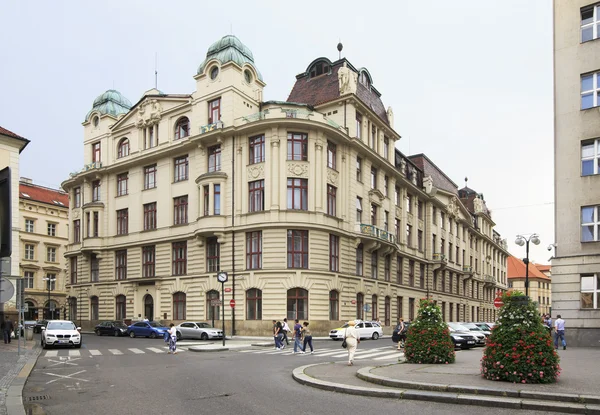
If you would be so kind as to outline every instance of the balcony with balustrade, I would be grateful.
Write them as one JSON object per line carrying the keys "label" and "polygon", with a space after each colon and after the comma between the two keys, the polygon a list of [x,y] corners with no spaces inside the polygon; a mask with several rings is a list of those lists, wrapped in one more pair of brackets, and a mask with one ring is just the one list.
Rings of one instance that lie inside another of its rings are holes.
{"label": "balcony with balustrade", "polygon": [[382,244],[387,246],[390,250],[395,249],[397,244],[396,237],[393,233],[369,224],[358,223],[356,226],[356,231],[359,235],[368,251],[369,250],[378,249]]}

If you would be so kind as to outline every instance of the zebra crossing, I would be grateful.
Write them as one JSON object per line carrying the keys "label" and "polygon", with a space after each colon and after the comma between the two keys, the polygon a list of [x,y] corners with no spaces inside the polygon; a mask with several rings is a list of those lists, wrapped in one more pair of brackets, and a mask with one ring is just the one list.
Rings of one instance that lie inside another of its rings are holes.
{"label": "zebra crossing", "polygon": [[[166,354],[168,351],[168,346],[163,347],[132,348],[116,349],[111,348],[105,350],[95,349],[70,349],[46,350],[43,354],[44,357],[49,358],[65,356],[74,357],[82,357],[87,356],[91,357],[102,356],[115,356],[130,355],[153,354]],[[188,349],[185,347],[177,347],[177,352],[184,352]]]}
{"label": "zebra crossing", "polygon": [[[404,354],[398,351],[395,347],[391,347],[385,347],[370,349],[358,349],[355,354],[354,360],[368,359],[377,361],[396,360]],[[285,356],[294,355],[293,351],[293,347],[289,347],[283,350],[275,350],[271,348],[259,350],[257,349],[250,349],[238,350],[238,353],[268,355],[280,355]],[[340,348],[332,349],[326,348],[324,349],[315,349],[312,356],[334,358],[347,358],[348,352],[344,349]],[[295,356],[311,356],[310,352],[303,354],[298,354]]]}

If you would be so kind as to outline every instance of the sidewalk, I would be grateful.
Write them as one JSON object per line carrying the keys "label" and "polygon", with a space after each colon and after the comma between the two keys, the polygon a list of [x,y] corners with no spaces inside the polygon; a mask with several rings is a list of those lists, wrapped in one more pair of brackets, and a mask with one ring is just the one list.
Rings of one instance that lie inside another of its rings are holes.
{"label": "sidewalk", "polygon": [[25,349],[21,339],[21,355],[18,354],[17,340],[14,338],[10,344],[0,343],[0,384],[0,415],[10,415],[25,414],[22,401],[22,390],[26,380],[41,350],[36,340],[27,341]]}
{"label": "sidewalk", "polygon": [[532,409],[575,413],[600,414],[600,371],[597,370],[600,359],[600,348],[571,348],[560,352],[562,373],[557,383],[551,384],[516,384],[504,382],[495,382],[484,379],[480,373],[480,361],[484,350],[479,349],[457,352],[456,363],[447,365],[422,365],[399,362],[382,366],[369,366],[365,361],[356,361],[354,366],[348,367],[345,362],[327,363],[304,366],[294,370],[293,376],[298,382],[311,386],[337,392],[402,399],[412,399],[488,406],[492,405],[518,409]]}

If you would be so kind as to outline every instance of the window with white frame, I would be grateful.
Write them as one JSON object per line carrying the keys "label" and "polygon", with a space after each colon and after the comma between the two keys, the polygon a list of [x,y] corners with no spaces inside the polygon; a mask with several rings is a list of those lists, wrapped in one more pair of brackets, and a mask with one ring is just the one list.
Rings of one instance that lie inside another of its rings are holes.
{"label": "window with white frame", "polygon": [[56,224],[54,223],[48,223],[47,226],[47,230],[48,236],[56,236]]}
{"label": "window with white frame", "polygon": [[581,85],[580,89],[581,97],[581,109],[586,109],[598,106],[598,98],[600,94],[600,85],[598,81],[598,76],[600,72],[582,75],[581,76]]}
{"label": "window with white frame", "polygon": [[47,262],[56,262],[56,248],[54,247],[48,247],[47,250]]}
{"label": "window with white frame", "polygon": [[582,274],[581,277],[581,309],[600,309],[600,274]]}
{"label": "window with white frame", "polygon": [[581,225],[582,229],[581,234],[581,241],[584,242],[599,241],[599,234],[600,216],[599,214],[600,206],[585,206],[581,208]]}
{"label": "window with white frame", "polygon": [[587,6],[581,9],[581,43],[585,42],[599,38],[600,26],[600,5],[596,4],[597,5]]}
{"label": "window with white frame", "polygon": [[25,222],[25,232],[32,233],[34,232],[34,220],[30,219],[26,219]]}
{"label": "window with white frame", "polygon": [[362,198],[357,196],[356,201],[356,220],[358,223],[362,223],[362,209],[363,211],[362,204]]}
{"label": "window with white frame", "polygon": [[25,271],[24,274],[24,287],[27,289],[33,289],[34,287],[34,272],[32,271]]}
{"label": "window with white frame", "polygon": [[600,166],[600,155],[599,157],[600,149],[600,139],[593,140],[587,140],[582,142],[581,147],[581,175],[583,176],[599,174]]}
{"label": "window with white frame", "polygon": [[35,252],[35,248],[33,244],[25,244],[25,259],[30,260],[34,260]]}

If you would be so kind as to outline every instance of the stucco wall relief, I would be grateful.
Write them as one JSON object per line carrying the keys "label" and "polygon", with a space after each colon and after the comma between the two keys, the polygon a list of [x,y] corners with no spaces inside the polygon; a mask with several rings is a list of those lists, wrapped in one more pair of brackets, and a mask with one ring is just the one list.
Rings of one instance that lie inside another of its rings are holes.
{"label": "stucco wall relief", "polygon": [[287,168],[289,174],[293,176],[305,178],[308,178],[308,164],[306,163],[288,163]]}
{"label": "stucco wall relief", "polygon": [[335,171],[331,169],[328,169],[327,172],[327,182],[330,184],[338,186],[337,185],[339,176],[338,172]]}
{"label": "stucco wall relief", "polygon": [[258,165],[252,165],[247,168],[247,176],[253,179],[263,179],[264,177],[264,167],[263,163]]}

